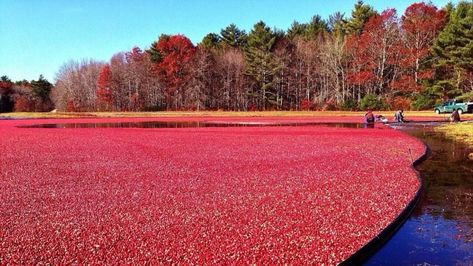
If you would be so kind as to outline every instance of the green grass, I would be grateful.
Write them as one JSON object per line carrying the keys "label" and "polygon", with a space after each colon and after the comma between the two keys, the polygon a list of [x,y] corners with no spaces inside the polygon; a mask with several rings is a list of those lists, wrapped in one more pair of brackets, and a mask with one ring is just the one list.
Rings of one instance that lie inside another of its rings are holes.
{"label": "green grass", "polygon": [[468,122],[470,123],[462,122],[464,123],[453,123],[435,128],[436,131],[445,133],[447,137],[448,138],[456,140],[461,141],[468,144],[469,146],[473,147],[473,123]]}

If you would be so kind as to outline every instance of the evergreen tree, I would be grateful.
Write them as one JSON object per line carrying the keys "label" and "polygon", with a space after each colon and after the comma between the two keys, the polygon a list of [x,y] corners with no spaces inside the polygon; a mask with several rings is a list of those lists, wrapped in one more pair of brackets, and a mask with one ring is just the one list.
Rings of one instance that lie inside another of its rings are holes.
{"label": "evergreen tree", "polygon": [[287,32],[287,36],[291,39],[293,39],[298,36],[304,36],[307,31],[308,25],[304,23],[299,23],[298,21],[294,21],[291,25],[291,29],[290,27]]}
{"label": "evergreen tree", "polygon": [[344,14],[339,12],[333,13],[335,14],[329,16],[329,19],[328,24],[330,32],[332,33],[334,37],[339,38],[345,36],[346,32],[346,24],[347,22],[344,17]]}
{"label": "evergreen tree", "polygon": [[246,45],[247,41],[247,35],[244,31],[239,29],[236,25],[232,23],[224,29],[222,29],[220,34],[222,43],[225,45],[237,48],[238,47],[243,47]]}
{"label": "evergreen tree", "polygon": [[209,49],[215,48],[219,46],[221,40],[219,35],[218,35],[214,33],[208,33],[203,39],[201,43],[201,44],[204,48]]}
{"label": "evergreen tree", "polygon": [[432,47],[432,52],[436,59],[435,65],[436,73],[436,81],[433,88],[436,93],[444,97],[455,97],[473,91],[473,3],[464,1],[457,4],[455,9],[451,11],[450,17],[448,23],[438,37]]}
{"label": "evergreen tree", "polygon": [[266,109],[268,104],[278,104],[273,100],[276,98],[273,89],[274,77],[279,68],[277,61],[271,52],[272,49],[277,39],[276,35],[264,22],[260,21],[254,25],[254,26],[248,37],[248,43],[245,54],[246,62],[246,74],[252,78],[255,84],[254,89],[250,94],[257,97],[261,109]]}
{"label": "evergreen tree", "polygon": [[321,34],[325,33],[329,31],[329,27],[327,22],[326,21],[322,19],[320,15],[316,15],[312,17],[311,21],[308,25],[306,32],[306,37],[310,39],[318,37],[319,34]]}
{"label": "evergreen tree", "polygon": [[352,12],[352,16],[350,20],[346,24],[346,33],[349,34],[355,34],[359,35],[362,31],[365,24],[371,16],[375,15],[377,14],[373,7],[364,3],[363,1],[359,0],[355,5],[355,6]]}
{"label": "evergreen tree", "polygon": [[149,54],[151,62],[156,63],[158,63],[162,61],[163,57],[163,55],[159,49],[157,49],[158,42],[167,40],[171,37],[169,36],[171,35],[163,34],[158,38],[158,41],[153,42],[148,50],[145,51]]}
{"label": "evergreen tree", "polygon": [[293,39],[296,37],[302,37],[307,40],[309,39],[313,39],[317,37],[322,33],[328,32],[329,28],[328,23],[324,20],[318,15],[314,15],[309,23],[300,23],[296,21],[293,22],[290,29],[288,30],[287,35],[289,38]]}
{"label": "evergreen tree", "polygon": [[43,75],[40,75],[38,80],[36,81],[31,81],[31,91],[33,96],[38,98],[44,103],[48,101],[49,101],[49,96],[52,88],[52,84],[48,81],[45,79]]}

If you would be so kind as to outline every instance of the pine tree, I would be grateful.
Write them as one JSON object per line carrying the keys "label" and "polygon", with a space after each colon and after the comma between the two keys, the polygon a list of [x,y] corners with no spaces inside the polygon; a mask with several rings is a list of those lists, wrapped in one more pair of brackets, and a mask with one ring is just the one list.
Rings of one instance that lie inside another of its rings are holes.
{"label": "pine tree", "polygon": [[287,36],[291,39],[293,39],[296,37],[300,36],[304,36],[307,31],[308,25],[304,23],[301,23],[297,21],[295,21],[291,24],[291,28],[289,28],[287,32]]}
{"label": "pine tree", "polygon": [[171,37],[169,35],[163,34],[158,38],[158,41],[153,42],[148,50],[145,51],[150,55],[150,58],[151,62],[156,63],[158,63],[162,61],[163,57],[163,55],[159,49],[157,49],[158,42],[167,40]]}
{"label": "pine tree", "polygon": [[329,31],[329,27],[327,22],[318,15],[314,15],[309,23],[300,23],[296,21],[293,22],[290,29],[288,29],[287,36],[291,39],[298,37],[302,37],[307,40],[317,38],[321,34],[325,33]]}
{"label": "pine tree", "polygon": [[52,88],[52,84],[48,81],[45,79],[43,75],[40,75],[38,80],[36,81],[31,81],[31,91],[33,96],[37,97],[42,101],[44,102],[49,100],[49,95]]}
{"label": "pine tree", "polygon": [[276,41],[276,35],[264,22],[260,21],[254,25],[254,26],[248,37],[248,45],[245,52],[246,64],[246,69],[245,73],[253,79],[255,86],[253,92],[249,92],[252,96],[256,96],[259,101],[261,109],[266,109],[268,104],[276,104],[275,100],[275,94],[273,91],[274,77],[279,68],[279,64],[271,52],[272,49]]}
{"label": "pine tree", "polygon": [[224,29],[222,29],[220,34],[222,43],[225,45],[237,48],[239,47],[243,47],[246,45],[247,41],[247,37],[248,37],[245,31],[239,29],[236,25],[232,23]]}
{"label": "pine tree", "polygon": [[312,17],[311,21],[308,25],[306,32],[306,37],[310,39],[316,38],[320,34],[321,34],[325,33],[329,31],[329,27],[327,22],[326,21],[322,19],[320,15],[316,15]]}
{"label": "pine tree", "polygon": [[203,39],[201,43],[201,44],[204,48],[209,49],[217,48],[219,45],[221,41],[221,40],[220,36],[214,33],[208,33]]}
{"label": "pine tree", "polygon": [[355,34],[359,35],[362,31],[365,24],[369,19],[372,16],[377,14],[373,7],[364,3],[363,1],[359,0],[355,5],[355,6],[352,12],[352,16],[351,18],[346,25],[346,30],[347,34]]}
{"label": "pine tree", "polygon": [[433,87],[435,92],[444,97],[455,97],[473,91],[473,3],[464,1],[457,4],[455,9],[451,11],[449,22],[439,35],[432,47],[432,52],[436,58],[435,68],[437,80]]}
{"label": "pine tree", "polygon": [[346,24],[347,22],[344,17],[344,13],[337,12],[332,15],[329,16],[328,25],[329,26],[329,30],[336,39],[341,39],[346,33]]}

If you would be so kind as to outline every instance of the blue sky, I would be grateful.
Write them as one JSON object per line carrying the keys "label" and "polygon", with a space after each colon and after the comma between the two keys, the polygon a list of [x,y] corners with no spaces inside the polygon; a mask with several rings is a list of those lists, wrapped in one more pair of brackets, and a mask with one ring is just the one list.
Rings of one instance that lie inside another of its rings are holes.
{"label": "blue sky", "polygon": [[[308,22],[313,15],[318,14],[325,18],[337,11],[344,12],[348,17],[356,1],[338,0],[325,1],[313,0],[159,0],[151,1],[105,0],[0,0],[0,63],[0,75],[7,75],[13,80],[36,79],[41,73],[52,82],[60,66],[70,60],[79,60],[89,58],[106,61],[115,53],[129,50],[133,47],[147,48],[162,33],[172,34],[179,33],[185,34],[196,44],[209,32],[219,33],[221,29],[232,23],[248,32],[256,21],[262,20],[272,27],[286,30],[293,21]],[[399,14],[403,13],[405,8],[414,1],[399,0],[397,1],[365,1],[379,11],[392,7],[397,9]],[[433,0],[432,2],[439,7],[445,6],[448,0]]]}

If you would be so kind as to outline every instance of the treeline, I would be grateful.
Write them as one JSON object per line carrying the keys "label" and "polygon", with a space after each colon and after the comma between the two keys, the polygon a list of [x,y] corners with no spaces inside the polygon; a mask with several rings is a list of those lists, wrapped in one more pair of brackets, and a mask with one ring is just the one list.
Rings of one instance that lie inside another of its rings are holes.
{"label": "treeline", "polygon": [[38,80],[27,81],[27,80],[18,81],[14,83],[6,76],[0,77],[0,112],[9,112],[13,111],[20,112],[27,112],[36,111],[40,112],[45,111],[50,111],[55,107],[51,100],[50,95],[53,85],[41,75]]}
{"label": "treeline", "polygon": [[51,97],[57,109],[69,111],[146,111],[169,110],[229,110],[236,111],[259,110],[355,110],[368,108],[381,109],[425,109],[446,98],[473,99],[473,3],[465,1],[454,5],[450,4],[440,9],[431,4],[421,3],[411,4],[399,18],[394,8],[378,12],[368,5],[358,0],[349,18],[338,12],[325,20],[315,15],[309,23],[296,22],[286,31],[271,28],[261,21],[255,24],[248,33],[232,24],[221,30],[219,34],[210,33],[196,46],[183,35],[162,35],[146,49],[135,48],[130,51],[116,54],[106,63],[92,60],[66,63],[59,70]]}

